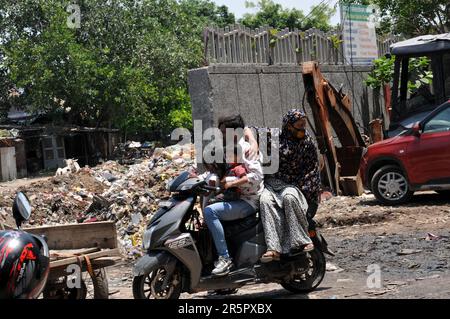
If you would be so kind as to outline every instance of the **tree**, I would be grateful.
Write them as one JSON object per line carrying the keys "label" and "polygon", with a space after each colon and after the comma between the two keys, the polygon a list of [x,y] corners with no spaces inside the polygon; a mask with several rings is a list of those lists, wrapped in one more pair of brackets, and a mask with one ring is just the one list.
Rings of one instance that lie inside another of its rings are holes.
{"label": "tree", "polygon": [[228,25],[233,24],[236,22],[235,15],[229,11],[228,7],[224,5],[217,7],[216,12],[216,18],[212,20],[212,21],[216,22],[218,26],[223,27]]}
{"label": "tree", "polygon": [[256,28],[267,25],[277,29],[283,29],[287,27],[292,28],[297,28],[301,27],[301,21],[304,17],[303,12],[295,9],[289,10],[284,9],[281,5],[270,0],[261,0],[256,4],[249,2],[246,3],[247,7],[257,7],[258,11],[254,14],[246,13],[240,22],[244,25],[251,28]]}
{"label": "tree", "polygon": [[379,5],[384,23],[390,26],[392,32],[409,36],[414,36],[432,33],[433,34],[450,32],[450,2],[447,0],[374,0],[375,4]]}
{"label": "tree", "polygon": [[216,6],[214,3],[209,0],[180,0],[180,6],[182,7],[186,14],[194,19],[200,19],[205,24],[214,25],[220,27],[224,27],[235,23],[236,22],[234,14],[229,11],[228,7],[224,5],[220,6]]}
{"label": "tree", "polygon": [[[150,133],[165,136],[173,124],[190,126],[190,108],[186,77],[188,69],[200,66],[203,58],[202,31],[205,26],[214,22],[221,25],[235,20],[226,7],[218,7],[209,1],[201,0],[186,0],[179,2],[175,0],[98,0],[80,1],[81,17],[81,28],[70,29],[67,24],[67,1],[59,0],[3,0],[0,5],[0,65],[6,70],[0,80],[9,87],[20,88],[27,105],[31,106],[31,111],[42,112],[52,115],[55,122],[61,121],[82,125],[119,127],[127,134]],[[2,97],[6,89],[1,85]]]}
{"label": "tree", "polygon": [[394,72],[394,68],[395,56],[388,57],[384,56],[383,57],[373,60],[373,70],[369,74],[366,80],[365,79],[365,84],[373,89],[380,89],[384,85],[389,83],[393,80]]}
{"label": "tree", "polygon": [[0,122],[6,118],[7,117],[7,113],[10,108],[9,97],[10,83],[8,83],[6,72],[6,69],[0,67]]}
{"label": "tree", "polygon": [[311,10],[309,14],[305,16],[301,10],[295,9],[287,9],[276,3],[271,0],[261,0],[256,4],[249,2],[246,3],[247,7],[256,7],[258,11],[253,14],[248,13],[244,15],[240,22],[247,27],[255,28],[267,25],[277,29],[282,29],[287,28],[294,29],[296,28],[301,29],[318,28],[324,31],[328,31],[331,29],[330,20],[331,16],[335,13],[335,8],[323,4],[311,7]]}
{"label": "tree", "polygon": [[398,34],[407,37],[411,37],[426,34],[433,34],[450,32],[450,2],[447,0],[343,0],[343,3],[372,4],[377,5],[380,9],[380,27],[378,32],[383,34],[390,33]]}
{"label": "tree", "polygon": [[[409,74],[407,86],[409,92],[411,93],[418,90],[420,88],[425,85],[431,85],[433,77],[432,71],[430,69],[430,64],[431,60],[427,57],[422,57],[409,59],[408,70]],[[395,57],[393,55],[389,57],[384,56],[373,61],[373,69],[369,74],[365,81],[365,84],[373,89],[379,89],[384,85],[393,82]]]}
{"label": "tree", "polygon": [[332,16],[336,13],[336,7],[332,7],[327,5],[318,5],[312,6],[310,12],[305,20],[304,24],[303,29],[316,28],[325,31],[329,31],[333,28],[330,24],[330,20]]}

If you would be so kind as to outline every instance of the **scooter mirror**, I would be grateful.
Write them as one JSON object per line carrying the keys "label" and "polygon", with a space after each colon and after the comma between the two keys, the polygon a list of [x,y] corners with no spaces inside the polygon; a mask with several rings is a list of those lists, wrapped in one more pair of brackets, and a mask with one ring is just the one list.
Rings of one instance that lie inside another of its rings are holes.
{"label": "scooter mirror", "polygon": [[26,195],[21,192],[17,193],[17,194],[13,204],[13,216],[16,222],[17,227],[20,228],[22,222],[26,221],[30,218],[31,214],[31,206],[26,196]]}

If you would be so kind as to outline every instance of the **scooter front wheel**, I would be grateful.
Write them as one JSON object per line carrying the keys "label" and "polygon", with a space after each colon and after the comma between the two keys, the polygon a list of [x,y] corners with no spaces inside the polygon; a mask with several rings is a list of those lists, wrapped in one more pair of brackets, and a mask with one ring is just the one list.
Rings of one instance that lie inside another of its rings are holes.
{"label": "scooter front wheel", "polygon": [[308,270],[304,273],[294,276],[294,278],[287,282],[281,283],[282,287],[291,292],[296,293],[308,293],[314,290],[319,286],[323,279],[325,275],[326,271],[326,261],[323,252],[316,248],[313,251],[309,252],[308,261],[309,265]]}
{"label": "scooter front wheel", "polygon": [[179,267],[177,266],[170,278],[166,278],[167,272],[163,265],[156,265],[151,271],[150,273],[134,277],[133,282],[133,295],[135,299],[178,299],[181,293],[181,276]]}

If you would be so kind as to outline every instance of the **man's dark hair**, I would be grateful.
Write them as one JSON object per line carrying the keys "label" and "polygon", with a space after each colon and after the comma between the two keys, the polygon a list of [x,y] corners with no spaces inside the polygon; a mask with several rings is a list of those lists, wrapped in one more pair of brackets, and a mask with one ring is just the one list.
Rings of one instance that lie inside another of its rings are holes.
{"label": "man's dark hair", "polygon": [[208,163],[204,160],[203,159],[203,164],[207,170],[213,173],[217,174],[220,180],[224,177],[225,177],[227,169],[227,163],[223,162],[219,162],[213,161],[212,163]]}
{"label": "man's dark hair", "polygon": [[218,122],[218,127],[219,127],[224,124],[225,128],[231,128],[235,129],[240,128],[245,128],[245,123],[241,115],[237,114],[233,114],[233,115],[219,117]]}

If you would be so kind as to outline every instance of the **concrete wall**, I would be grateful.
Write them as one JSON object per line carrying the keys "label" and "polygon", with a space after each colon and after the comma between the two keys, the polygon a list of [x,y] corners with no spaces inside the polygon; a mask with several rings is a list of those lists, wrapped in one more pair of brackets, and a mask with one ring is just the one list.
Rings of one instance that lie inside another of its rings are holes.
{"label": "concrete wall", "polygon": [[0,181],[7,181],[14,180],[17,178],[17,174],[15,148],[14,146],[10,147],[0,147]]}
{"label": "concrete wall", "polygon": [[[218,117],[235,112],[241,113],[247,125],[273,127],[280,127],[282,115],[291,108],[301,108],[304,89],[300,65],[275,65],[271,66],[254,64],[239,65],[227,64],[216,64],[210,66],[189,71],[188,78],[193,120],[203,120],[203,129],[217,125]],[[361,127],[361,132],[365,131],[363,127],[368,128],[370,120],[381,116],[383,102],[380,97],[363,83],[371,67],[357,67],[329,65],[321,65],[321,71],[326,79],[338,89],[343,85],[343,92],[349,95],[353,105],[353,115],[356,121]],[[312,120],[309,104],[305,101],[306,110]]]}
{"label": "concrete wall", "polygon": [[21,139],[16,139],[15,142],[16,165],[17,167],[17,178],[23,178],[27,177],[27,165],[26,156],[25,145],[25,141]]}

